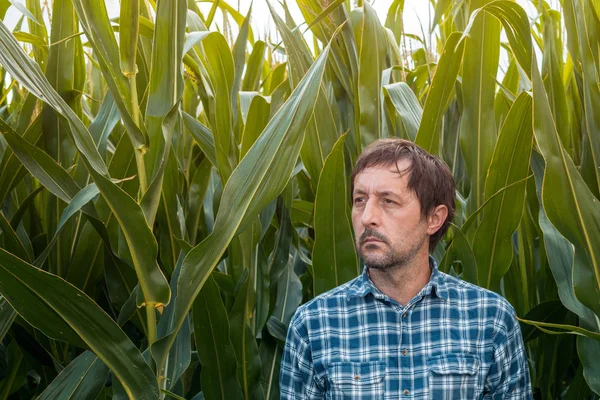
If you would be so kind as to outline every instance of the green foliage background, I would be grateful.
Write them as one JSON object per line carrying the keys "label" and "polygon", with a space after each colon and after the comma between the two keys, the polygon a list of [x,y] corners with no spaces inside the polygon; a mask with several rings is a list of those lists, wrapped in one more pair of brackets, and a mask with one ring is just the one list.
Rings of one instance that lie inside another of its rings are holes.
{"label": "green foliage background", "polygon": [[[505,295],[520,316],[537,399],[593,399],[600,394],[600,69],[600,3],[596,0],[562,0],[556,10],[544,1],[531,1],[538,13],[531,19],[517,3],[508,0],[432,1],[435,12],[431,29],[437,53],[428,48],[426,39],[403,33],[403,0],[394,0],[383,23],[367,1],[296,0],[305,21],[293,21],[284,2],[282,16],[271,8],[278,38],[256,38],[248,16],[224,1],[213,1],[204,15],[194,0],[121,0],[120,18],[109,20],[104,0],[0,0],[0,20],[12,3],[24,16],[12,32],[0,23],[0,399],[159,399],[277,399],[279,363],[288,323],[299,304],[356,276],[360,270],[349,220],[348,174],[362,149],[377,138],[400,137],[414,141],[449,163],[457,183],[457,214],[453,226],[434,252],[442,270]],[[500,52],[508,54],[508,69],[500,71]],[[224,15],[220,33],[215,27],[214,17]],[[303,31],[311,30],[315,41],[307,43]]]}

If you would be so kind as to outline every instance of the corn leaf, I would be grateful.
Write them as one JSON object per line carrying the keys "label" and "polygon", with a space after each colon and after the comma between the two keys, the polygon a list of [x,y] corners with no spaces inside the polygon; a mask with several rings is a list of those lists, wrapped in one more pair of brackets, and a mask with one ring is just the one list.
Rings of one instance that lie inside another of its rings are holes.
{"label": "corn leaf", "polygon": [[[548,218],[561,234],[575,246],[576,267],[573,271],[573,282],[577,298],[586,306],[593,310],[596,315],[600,315],[600,305],[597,300],[600,290],[600,243],[596,243],[600,237],[600,209],[598,201],[587,186],[561,143],[556,129],[547,97],[538,71],[535,67],[532,73],[534,101],[534,132],[539,147],[546,162],[546,166],[542,188],[542,202]],[[560,188],[565,188],[559,196],[554,192]]]}
{"label": "corn leaf", "polygon": [[313,283],[315,295],[323,293],[352,279],[358,275],[358,261],[354,245],[354,241],[349,217],[348,198],[344,168],[344,141],[347,135],[342,135],[325,161],[319,182],[315,202],[315,219],[314,223],[315,235],[315,241],[313,249]]}
{"label": "corn leaf", "polygon": [[[470,20],[472,25],[466,38],[462,68],[462,90],[463,112],[461,118],[461,148],[470,182],[470,191],[468,201],[468,213],[472,213],[483,203],[486,174],[490,163],[497,135],[494,110],[495,76],[498,67],[500,47],[500,23],[490,15],[482,14],[480,18]],[[487,4],[487,0],[470,1],[470,11]]]}
{"label": "corn leaf", "polygon": [[361,24],[354,27],[356,42],[358,46],[358,60],[357,104],[360,123],[360,145],[364,147],[381,137],[381,124],[383,116],[380,99],[382,71],[386,68],[387,36],[379,20],[375,11],[368,2],[364,2],[364,6],[362,10],[355,9],[352,13],[360,13]]}
{"label": "corn leaf", "polygon": [[80,355],[67,366],[59,375],[42,393],[38,398],[40,400],[56,400],[54,399],[68,400],[82,398],[95,398],[102,389],[108,376],[109,371],[105,364],[92,352],[86,351]]}
{"label": "corn leaf", "polygon": [[[512,235],[517,228],[521,219],[524,201],[525,189],[524,185],[515,185],[512,190],[507,190],[493,200],[486,209],[473,239],[474,247],[474,254],[477,261],[479,284],[484,287],[498,289],[501,277],[508,271],[513,257]],[[485,190],[486,200],[500,189],[523,179],[528,175],[533,134],[532,130],[531,97],[528,93],[522,93],[513,104],[498,139],[487,175]]]}
{"label": "corn leaf", "polygon": [[83,292],[56,276],[36,268],[0,248],[0,292],[23,318],[52,338],[66,340],[79,346],[89,346],[119,379],[130,397],[138,399],[158,399],[158,385],[155,377],[139,351],[113,320]]}
{"label": "corn leaf", "polygon": [[142,289],[144,300],[139,302],[154,305],[168,304],[170,298],[170,292],[167,281],[157,264],[157,255],[158,251],[155,238],[146,222],[142,209],[136,201],[107,178],[108,172],[105,164],[97,150],[90,134],[81,121],[64,101],[48,83],[35,63],[28,58],[7,29],[4,24],[0,24],[0,46],[6,50],[0,51],[0,63],[10,70],[11,74],[28,88],[31,92],[51,106],[69,120],[73,139],[92,178],[118,220],[133,255],[133,261]]}
{"label": "corn leaf", "polygon": [[[269,123],[257,141],[237,167],[224,189],[213,233],[206,239],[190,251],[184,260],[178,285],[178,294],[175,300],[175,316],[171,331],[177,331],[183,322],[196,296],[235,234],[241,226],[250,221],[283,190],[295,166],[302,142],[305,126],[311,114],[321,81],[328,52],[326,48],[284,105]],[[175,337],[171,334],[153,345],[153,352],[159,365],[163,365],[166,354]]]}
{"label": "corn leaf", "polygon": [[230,330],[227,313],[220,297],[220,292],[213,278],[209,277],[194,302],[193,310],[194,332],[198,354],[202,368],[200,377],[206,397],[216,399],[239,399],[243,397],[242,389],[236,375],[236,358],[229,334]]}
{"label": "corn leaf", "polygon": [[411,88],[405,82],[398,82],[383,86],[384,101],[389,109],[390,104],[399,116],[399,125],[396,129],[400,131],[400,136],[414,141],[421,123],[423,110],[417,98]]}
{"label": "corn leaf", "polygon": [[[311,188],[316,191],[321,170],[325,159],[331,150],[337,138],[337,126],[329,102],[322,87],[317,97],[314,115],[308,123],[304,141],[301,151],[301,158],[304,165],[311,178]],[[302,78],[310,68],[313,61],[309,48],[299,32],[292,32],[271,8],[271,13],[282,37],[290,62],[288,63],[289,73],[293,87],[297,86]]]}
{"label": "corn leaf", "polygon": [[432,154],[439,154],[439,149],[440,133],[442,121],[445,113],[450,103],[451,97],[463,57],[463,52],[465,47],[464,43],[460,41],[460,33],[453,33],[448,37],[434,75],[424,107],[420,126],[414,142],[419,145]]}

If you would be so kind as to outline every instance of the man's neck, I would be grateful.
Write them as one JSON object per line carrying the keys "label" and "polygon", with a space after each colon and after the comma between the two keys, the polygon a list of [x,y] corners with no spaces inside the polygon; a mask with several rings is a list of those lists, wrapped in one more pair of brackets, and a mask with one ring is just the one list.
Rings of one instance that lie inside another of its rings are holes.
{"label": "man's neck", "polygon": [[428,253],[425,257],[417,257],[410,263],[385,270],[381,270],[372,268],[368,268],[369,277],[373,283],[381,292],[394,300],[403,306],[407,304],[428,283],[431,275],[431,269],[429,263]]}

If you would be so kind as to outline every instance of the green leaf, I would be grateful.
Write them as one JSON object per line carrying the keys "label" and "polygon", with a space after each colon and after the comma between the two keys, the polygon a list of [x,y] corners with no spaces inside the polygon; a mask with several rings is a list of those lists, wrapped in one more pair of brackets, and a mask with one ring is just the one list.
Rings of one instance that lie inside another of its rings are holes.
{"label": "green leaf", "polygon": [[73,179],[54,159],[37,147],[29,143],[25,140],[0,118],[0,131],[17,157],[21,162],[30,172],[34,176],[53,194],[62,200],[68,203],[79,190],[78,186]]}
{"label": "green leaf", "polygon": [[246,64],[246,68],[242,85],[242,91],[257,91],[259,87],[266,46],[265,42],[259,40],[254,43],[253,50]]}
{"label": "green leaf", "polygon": [[91,176],[119,222],[133,256],[133,260],[146,304],[153,305],[167,304],[170,299],[170,292],[167,281],[157,264],[157,255],[158,251],[155,238],[146,222],[142,209],[136,201],[107,178],[108,172],[106,166],[96,148],[91,136],[81,121],[58,94],[51,87],[41,73],[38,66],[29,59],[3,24],[0,24],[0,46],[7,50],[0,52],[0,62],[8,68],[12,75],[25,85],[32,93],[45,101],[68,119],[71,124],[73,138]]}
{"label": "green leaf", "polygon": [[10,0],[0,0],[0,19],[4,19],[5,14],[7,10],[10,6],[11,5],[9,1]]}
{"label": "green leaf", "polygon": [[202,63],[206,73],[206,77],[203,81],[204,88],[209,94],[208,101],[204,103],[206,113],[211,125],[219,170],[223,182],[227,182],[237,161],[235,156],[231,104],[232,89],[235,77],[233,58],[226,40],[219,32],[193,32],[187,35],[183,53],[186,54],[193,46],[202,58]]}
{"label": "green leaf", "polygon": [[3,296],[0,296],[0,341],[3,340],[5,336],[8,332],[13,322],[17,315],[17,314],[8,302]]}
{"label": "green leaf", "polygon": [[160,179],[159,173],[161,161],[168,158],[168,149],[171,143],[168,139],[172,135],[164,135],[163,128],[163,122],[173,107],[179,100],[183,92],[183,80],[180,68],[180,63],[183,56],[183,51],[185,28],[185,17],[187,9],[187,0],[158,0],[157,5],[152,55],[152,66],[150,72],[150,81],[148,91],[148,99],[145,117],[151,151],[146,156],[146,170],[151,180]]}
{"label": "green leaf", "polygon": [[[389,7],[385,22],[385,27],[389,29],[393,32],[394,39],[398,45],[401,43],[401,38],[404,31],[403,20],[403,16],[404,6],[405,0],[394,0],[390,7]],[[438,5],[440,2],[438,0]]]}
{"label": "green leaf", "polygon": [[136,74],[136,61],[137,46],[139,31],[139,0],[122,0],[120,6],[120,20],[127,21],[126,24],[120,25],[119,34],[120,66],[124,75],[128,77]]}
{"label": "green leaf", "polygon": [[397,128],[400,132],[400,136],[414,141],[422,118],[423,110],[417,98],[411,88],[405,82],[398,82],[383,86],[383,92],[386,105],[388,108],[393,107],[399,116],[400,124]]}
{"label": "green leaf", "polygon": [[[576,18],[579,37],[579,45],[583,92],[583,101],[585,121],[585,127],[590,145],[596,180],[596,187],[592,186],[592,191],[597,194],[600,189],[600,138],[598,138],[598,132],[600,132],[600,115],[597,111],[600,106],[600,88],[598,85],[598,75],[600,71],[600,66],[598,62],[598,48],[600,44],[598,37],[598,18],[589,10],[590,6],[588,1],[580,0],[571,0]],[[562,134],[561,129],[557,133]]]}
{"label": "green leaf", "polygon": [[208,159],[205,159],[196,170],[192,178],[188,195],[188,208],[186,214],[186,225],[190,243],[195,246],[196,242],[196,238],[200,223],[200,219],[203,215],[203,200],[207,191],[210,180],[211,169],[212,165]]}
{"label": "green leaf", "polygon": [[472,12],[469,22],[463,33],[463,38],[467,37],[473,37],[476,33],[470,31],[477,28],[483,22],[479,19],[485,19],[487,24],[487,18],[483,16],[484,12],[496,18],[501,22],[513,53],[516,59],[526,76],[530,77],[532,65],[531,53],[532,49],[531,34],[528,17],[525,11],[520,5],[515,2],[504,0],[496,0],[487,3],[482,7]]}
{"label": "green leaf", "polygon": [[82,346],[84,342],[109,367],[122,383],[129,396],[138,399],[158,399],[158,385],[156,379],[139,351],[115,322],[86,295],[78,289],[56,276],[35,268],[0,248],[0,291],[18,313],[31,324],[44,332],[48,336]]}
{"label": "green leaf", "polygon": [[[318,180],[325,158],[330,152],[337,139],[338,132],[332,109],[322,86],[316,100],[313,117],[308,123],[303,145],[301,151],[301,159],[311,179],[311,185],[313,192],[317,189]],[[304,39],[299,32],[292,32],[271,7],[271,14],[286,46],[286,53],[289,59],[288,65],[289,73],[293,87],[297,86],[302,78],[307,72],[313,63],[312,56]],[[275,102],[272,101],[272,110]]]}
{"label": "green leaf", "polygon": [[92,352],[86,351],[80,355],[74,360],[51,382],[37,399],[42,400],[54,400],[59,399],[63,400],[95,398],[103,388],[108,376],[109,371],[105,364]]}
{"label": "green leaf", "polygon": [[68,206],[64,208],[57,225],[55,233],[43,252],[38,257],[33,264],[39,268],[41,268],[46,258],[52,249],[57,240],[60,233],[69,219],[83,208],[90,201],[99,194],[99,190],[97,189],[96,185],[92,183],[81,190],[73,197]]}
{"label": "green leaf", "polygon": [[436,26],[442,21],[442,17],[450,10],[452,4],[452,0],[439,0],[436,2],[434,16],[432,23],[432,25],[430,28],[430,32],[433,32]]}
{"label": "green leaf", "polygon": [[18,41],[26,43],[32,44],[39,47],[47,46],[47,44],[43,39],[42,37],[30,33],[24,32],[19,32],[13,32],[13,35]]}
{"label": "green leaf", "polygon": [[[462,92],[463,110],[461,120],[461,148],[470,182],[470,191],[468,201],[468,215],[476,209],[483,203],[486,176],[493,152],[497,134],[494,112],[495,76],[498,69],[500,46],[500,23],[490,15],[482,14],[480,18],[472,19],[472,26],[466,39],[462,67]],[[471,11],[486,4],[488,0],[476,0],[469,3]]]}
{"label": "green leaf", "polygon": [[544,48],[542,64],[542,76],[546,76],[545,85],[558,132],[562,143],[566,150],[571,148],[569,126],[567,102],[562,76],[562,59],[563,47],[560,38],[560,25],[561,15],[557,12],[550,12],[545,9],[542,15],[542,20],[544,32]]}
{"label": "green leaf", "polygon": [[[20,161],[12,150],[6,149],[4,152],[0,166],[0,202],[4,203],[7,195],[13,188],[23,177],[26,173],[25,169]],[[23,134],[22,138],[29,143],[36,143],[42,134],[42,118],[40,114],[29,126]]]}
{"label": "green leaf", "polygon": [[[544,208],[540,208],[539,217],[539,224],[543,234],[544,245],[549,265],[558,288],[558,293],[560,300],[565,307],[577,315],[583,320],[593,325],[595,320],[593,312],[579,301],[575,295],[573,283],[573,275],[574,263],[582,260],[574,258],[574,247],[552,224],[548,219]],[[532,152],[531,167],[535,175],[536,187],[537,195],[540,202],[542,201],[542,188],[545,165],[544,161],[539,153]],[[576,268],[585,268],[585,266],[579,266]]]}
{"label": "green leaf", "polygon": [[463,270],[462,279],[472,283],[477,284],[478,280],[478,266],[473,250],[466,237],[460,229],[454,226],[454,232],[451,246],[459,260],[461,261]]}
{"label": "green leaf", "polygon": [[354,278],[359,275],[357,254],[355,250],[351,224],[349,219],[348,192],[346,184],[344,161],[344,141],[347,135],[342,135],[325,161],[319,182],[315,202],[315,219],[314,223],[315,237],[313,252],[313,280],[315,296],[340,285]]}
{"label": "green leaf", "polygon": [[252,2],[241,26],[232,50],[232,54],[234,62],[235,72],[235,76],[232,88],[231,96],[232,108],[232,115],[236,118],[238,114],[238,94],[242,80],[242,77],[245,66],[246,47],[248,42],[249,33],[251,16],[252,16]]}
{"label": "green leaf", "polygon": [[577,336],[577,350],[584,368],[584,377],[588,385],[596,394],[600,394],[600,363],[598,362],[600,354],[600,343],[596,340],[591,339],[585,336]]}
{"label": "green leaf", "polygon": [[[190,364],[191,358],[191,335],[189,319],[186,319],[182,327],[177,336],[175,343],[170,350],[168,357],[168,363],[167,368],[163,371],[163,375],[167,381],[167,388],[172,389],[177,385],[179,380]],[[174,304],[170,303],[163,311],[161,318],[157,327],[159,334],[163,334],[169,330],[172,319]],[[172,280],[170,284],[173,295],[177,296],[177,282],[179,277],[181,264],[185,255],[182,251],[177,260],[177,264],[172,276]]]}
{"label": "green leaf", "polygon": [[4,24],[0,22],[0,62],[15,79],[21,83],[34,95],[52,106],[56,111],[69,120],[71,127],[72,137],[78,150],[85,158],[92,168],[100,174],[107,176],[106,166],[96,149],[91,136],[81,121],[67,104],[52,87],[42,73],[38,65],[26,55],[19,44],[10,33]]}
{"label": "green leaf", "polygon": [[463,57],[463,52],[465,47],[463,42],[459,42],[461,33],[455,32],[448,37],[436,68],[424,107],[420,126],[414,142],[419,145],[432,154],[439,154],[439,149],[440,131],[444,115],[450,103],[458,73],[460,69]]}
{"label": "green leaf", "polygon": [[182,114],[184,123],[187,130],[189,131],[200,148],[205,155],[215,167],[218,167],[216,153],[213,136],[210,130],[199,122],[192,116],[184,112]]}
{"label": "green leaf", "polygon": [[133,145],[134,149],[142,154],[147,150],[148,138],[144,126],[136,121],[136,117],[140,113],[136,102],[131,101],[134,95],[129,88],[129,82],[126,76],[122,73],[120,65],[120,52],[109,20],[105,2],[101,0],[74,0],[73,5],[76,11],[85,34],[95,51],[95,55],[97,59],[104,78],[113,95],[128,133]]}
{"label": "green leaf", "polygon": [[236,358],[229,334],[229,323],[227,313],[222,301],[220,292],[213,278],[209,277],[194,302],[193,310],[194,332],[198,356],[202,365],[201,378],[202,386],[206,397],[216,399],[239,399],[243,397],[243,393],[236,375]]}
{"label": "green leaf", "polygon": [[262,364],[262,373],[261,378],[265,385],[265,400],[276,400],[280,398],[279,385],[279,381],[281,358],[281,348],[275,339],[265,335],[261,341],[259,351]]}
{"label": "green leaf", "polygon": [[[576,326],[564,324],[546,323],[547,322],[535,321],[528,320],[526,319],[518,318],[519,321],[527,324],[535,326],[540,329],[546,333],[551,334],[569,334],[582,335],[588,337],[597,341],[600,341],[600,333],[590,331]],[[558,330],[548,329],[549,328],[559,329]]]}
{"label": "green leaf", "polygon": [[117,124],[120,120],[120,116],[113,97],[110,91],[107,91],[99,111],[95,118],[89,126],[88,129],[94,140],[97,145],[99,153],[105,157],[108,144],[108,140],[109,136]]}
{"label": "green leaf", "polygon": [[[250,221],[283,190],[295,166],[302,142],[305,126],[312,112],[328,54],[326,47],[318,59],[284,105],[269,123],[258,140],[237,167],[224,188],[214,229],[212,234],[188,253],[182,267],[175,306],[174,331],[177,331],[183,322],[196,296],[240,226]],[[157,355],[157,364],[162,366],[165,355],[164,351],[170,347],[175,335],[171,334],[158,343],[164,349]]]}
{"label": "green leaf", "polygon": [[[294,267],[297,256],[289,255],[285,268],[278,278],[277,287],[277,296],[275,306],[273,313],[268,322],[268,329],[272,336],[280,340],[285,341],[286,332],[292,317],[302,301],[302,283],[294,271]],[[277,327],[282,327],[282,333]]]}
{"label": "green leaf", "polygon": [[240,161],[258,138],[266,126],[269,120],[271,106],[270,103],[270,99],[264,97],[259,95],[253,97],[249,108],[247,117],[244,122],[245,123],[242,138],[240,154]]}
{"label": "green leaf", "polygon": [[[525,197],[525,187],[517,184],[512,190],[508,190],[496,197],[486,209],[474,237],[473,242],[477,244],[474,248],[474,254],[477,261],[479,284],[483,287],[498,290],[500,286],[500,279],[509,269],[513,256],[512,236],[520,223]],[[532,124],[532,100],[529,94],[524,92],[517,98],[510,110],[498,139],[487,175],[485,190],[486,200],[500,189],[527,177],[533,137]]]}
{"label": "green leaf", "polygon": [[237,369],[237,375],[244,393],[244,399],[260,399],[264,398],[262,386],[260,382],[261,362],[256,341],[250,326],[248,325],[249,315],[255,307],[255,293],[246,270],[240,279],[244,282],[237,294],[232,308],[229,314],[230,330],[230,335],[238,362]]}
{"label": "green leaf", "polygon": [[37,24],[41,24],[40,23],[21,1],[22,0],[9,0],[10,3],[25,16]]}
{"label": "green leaf", "polygon": [[375,11],[368,2],[364,2],[363,10],[355,9],[353,13],[360,12],[360,25],[354,27],[355,36],[358,49],[358,79],[355,97],[358,101],[357,108],[357,113],[359,117],[360,141],[362,146],[366,146],[375,140],[381,137],[381,124],[383,113],[380,99],[382,71],[386,68],[387,36]]}
{"label": "green leaf", "polygon": [[7,220],[2,212],[0,212],[0,231],[2,234],[3,244],[3,248],[11,252],[20,258],[24,260],[31,260],[33,255],[28,252],[23,244]]}
{"label": "green leaf", "polygon": [[[540,303],[534,307],[525,314],[524,319],[538,322],[551,323],[561,323],[567,320],[568,312],[561,302],[560,300],[555,299],[553,300],[545,301]],[[542,332],[533,325],[525,324],[521,324],[521,328],[524,344],[540,336]]]}
{"label": "green leaf", "polygon": [[[75,83],[75,75],[78,63],[82,61],[76,54],[76,47],[81,44],[81,39],[77,37],[65,41],[64,39],[76,34],[78,30],[77,18],[73,8],[72,1],[58,0],[53,3],[53,13],[51,35],[50,39],[52,43],[57,43],[49,48],[49,53],[45,74],[50,84],[72,109],[76,114],[81,107],[77,103],[78,98],[73,95],[74,90],[83,90]],[[76,153],[76,149],[69,140],[69,123],[58,114],[54,112],[50,106],[45,104],[43,114],[43,128],[44,132],[43,139],[47,153],[55,160],[65,168],[73,164]],[[51,229],[56,221],[49,221]],[[56,214],[52,218],[59,218]]]}
{"label": "green leaf", "polygon": [[[542,189],[542,204],[549,220],[565,238],[575,246],[575,268],[573,272],[573,282],[577,298],[585,305],[594,311],[596,315],[600,316],[600,304],[597,300],[600,295],[600,208],[597,200],[581,177],[573,162],[562,145],[552,117],[551,109],[537,67],[532,72],[534,107],[534,131],[537,142],[546,164]],[[532,61],[532,66],[537,64]]]}

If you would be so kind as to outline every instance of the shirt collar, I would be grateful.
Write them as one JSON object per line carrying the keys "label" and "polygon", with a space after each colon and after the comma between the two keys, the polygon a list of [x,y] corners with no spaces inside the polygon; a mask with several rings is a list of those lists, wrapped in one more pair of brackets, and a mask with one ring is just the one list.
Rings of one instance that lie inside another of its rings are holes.
{"label": "shirt collar", "polygon": [[[443,300],[448,300],[448,290],[446,287],[443,275],[439,270],[437,263],[431,255],[429,257],[429,261],[431,272],[430,280],[420,292],[417,296],[424,296],[432,294]],[[376,298],[384,300],[389,300],[388,296],[387,296],[377,289],[369,277],[367,271],[368,267],[365,266],[362,273],[349,287],[347,291],[347,298],[356,297],[364,297],[370,293]]]}

